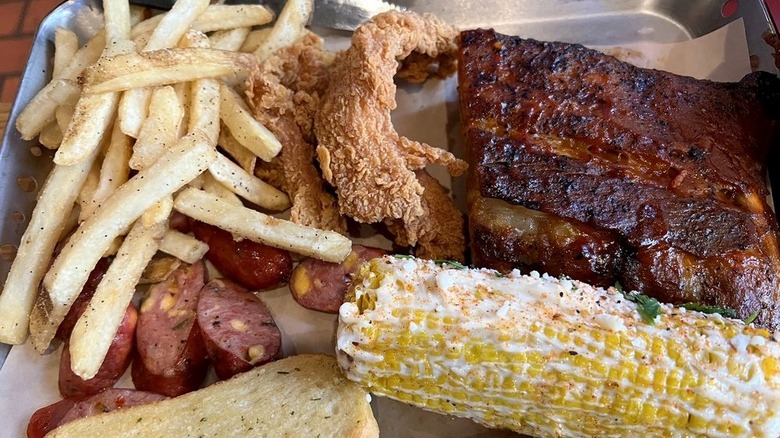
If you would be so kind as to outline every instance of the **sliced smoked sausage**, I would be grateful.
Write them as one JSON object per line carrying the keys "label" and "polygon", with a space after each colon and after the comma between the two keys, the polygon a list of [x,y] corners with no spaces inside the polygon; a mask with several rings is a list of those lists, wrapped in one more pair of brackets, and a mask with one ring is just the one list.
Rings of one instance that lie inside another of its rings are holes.
{"label": "sliced smoked sausage", "polygon": [[289,281],[293,265],[292,257],[288,251],[269,246],[246,239],[235,241],[231,233],[207,224],[192,220],[191,225],[192,231],[196,238],[210,245],[205,257],[210,260],[223,276],[252,291],[257,291],[273,289]]}
{"label": "sliced smoked sausage", "polygon": [[97,263],[89,275],[88,279],[57,330],[56,334],[56,338],[64,342],[68,342],[70,338],[73,328],[80,317],[83,313],[90,301],[109,266],[111,261],[109,258],[103,257]]}
{"label": "sliced smoked sausage", "polygon": [[74,373],[71,368],[69,345],[66,343],[63,347],[60,363],[58,384],[60,393],[64,398],[79,398],[98,393],[102,390],[113,386],[129,366],[133,356],[135,334],[138,317],[137,308],[131,303],[128,307],[102,364],[97,373],[93,378],[85,380]]}
{"label": "sliced smoked sausage", "polygon": [[141,307],[136,336],[137,352],[131,370],[133,381],[137,389],[155,392],[169,396],[175,396],[197,389],[205,377],[208,367],[208,356],[196,322],[196,313],[201,290],[205,282],[205,269],[202,261],[177,269],[166,280],[151,287],[148,294]]}
{"label": "sliced smoked sausage", "polygon": [[302,306],[310,309],[328,313],[336,313],[343,302],[345,294],[348,288],[351,274],[365,261],[385,255],[387,251],[382,249],[353,244],[351,253],[342,263],[332,263],[310,258],[303,259],[294,269],[289,285],[293,298]]}
{"label": "sliced smoked sausage", "polygon": [[74,420],[127,407],[135,406],[160,401],[168,397],[153,393],[128,389],[119,389],[109,388],[99,393],[80,399],[65,399],[37,410],[31,417],[27,429],[27,438],[42,438],[49,432],[59,426]]}
{"label": "sliced smoked sausage", "polygon": [[257,296],[238,285],[226,279],[216,279],[209,282],[203,289],[198,307],[198,324],[217,375],[223,380],[279,357],[281,350],[281,335],[268,308]]}

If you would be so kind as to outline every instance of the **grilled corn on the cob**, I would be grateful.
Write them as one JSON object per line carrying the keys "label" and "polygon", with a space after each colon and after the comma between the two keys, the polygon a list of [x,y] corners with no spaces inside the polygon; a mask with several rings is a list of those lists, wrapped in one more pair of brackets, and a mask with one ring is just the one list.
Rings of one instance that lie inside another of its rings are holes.
{"label": "grilled corn on the cob", "polygon": [[664,305],[653,325],[642,320],[634,304],[613,288],[606,290],[575,281],[535,274],[501,276],[490,270],[456,269],[417,259],[401,259],[388,256],[365,263],[353,281],[348,301],[341,307],[337,339],[337,358],[347,377],[365,385],[370,391],[435,411],[470,418],[486,425],[539,436],[780,436],[780,346],[767,331],[738,321]]}

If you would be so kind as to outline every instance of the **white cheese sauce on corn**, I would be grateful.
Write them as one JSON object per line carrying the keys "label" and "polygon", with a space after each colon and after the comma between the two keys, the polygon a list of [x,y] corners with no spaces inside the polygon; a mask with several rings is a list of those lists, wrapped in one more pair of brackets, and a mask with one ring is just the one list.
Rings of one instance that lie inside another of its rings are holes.
{"label": "white cheese sauce on corn", "polygon": [[[340,306],[337,336],[337,359],[348,378],[360,382],[378,394],[389,395],[422,407],[471,418],[485,424],[537,435],[599,436],[780,436],[780,347],[769,332],[715,315],[708,315],[664,305],[654,324],[643,322],[634,304],[613,288],[601,289],[573,280],[534,273],[522,275],[517,270],[505,276],[483,269],[458,269],[418,259],[387,256],[364,265],[350,288],[355,298]],[[435,395],[443,390],[422,384],[394,387],[390,384],[407,378],[434,381],[464,381],[469,385],[455,389],[456,397],[475,388],[490,404],[473,395],[456,404],[451,394]],[[432,342],[416,354],[415,342]],[[614,400],[631,397],[627,408]],[[572,380],[551,380],[551,376],[566,376]],[[516,358],[530,358],[527,365]]]}

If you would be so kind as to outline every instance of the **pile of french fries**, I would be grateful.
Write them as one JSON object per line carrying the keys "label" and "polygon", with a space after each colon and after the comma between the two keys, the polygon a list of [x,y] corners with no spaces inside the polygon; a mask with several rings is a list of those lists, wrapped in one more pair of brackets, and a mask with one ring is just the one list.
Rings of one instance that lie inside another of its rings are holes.
{"label": "pile of french fries", "polygon": [[[81,48],[75,34],[65,29],[56,30],[53,78],[30,102],[15,123],[24,140],[38,139],[45,147],[55,149],[54,167],[43,187],[0,298],[0,342],[22,344],[29,335],[35,348],[44,353],[100,257],[114,256],[89,305],[72,332],[70,343],[73,372],[85,379],[93,377],[101,365],[138,283],[155,271],[165,273],[173,257],[189,264],[201,258],[209,247],[191,236],[169,229],[169,218],[173,210],[246,238],[329,261],[341,261],[350,253],[351,241],[338,233],[310,228],[264,214],[248,204],[269,211],[283,211],[291,205],[287,195],[254,176],[256,159],[270,161],[283,147],[273,134],[253,117],[242,96],[243,81],[259,63],[302,36],[313,8],[312,0],[290,0],[271,28],[253,30],[272,21],[274,15],[261,5],[211,5],[209,0],[178,0],[170,11],[144,20],[144,11],[130,7],[126,0],[104,0],[105,27]],[[60,240],[65,242],[55,258],[55,247]],[[160,264],[158,252],[170,255]]]}

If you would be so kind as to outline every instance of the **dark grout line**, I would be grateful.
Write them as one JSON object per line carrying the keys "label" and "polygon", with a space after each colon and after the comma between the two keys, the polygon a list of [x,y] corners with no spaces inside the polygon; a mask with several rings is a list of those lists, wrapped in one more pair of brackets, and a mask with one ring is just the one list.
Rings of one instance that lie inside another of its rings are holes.
{"label": "dark grout line", "polygon": [[31,1],[35,0],[25,0],[21,9],[21,12],[19,16],[16,30],[15,35],[20,36],[22,35],[24,20],[24,18],[27,14]]}

